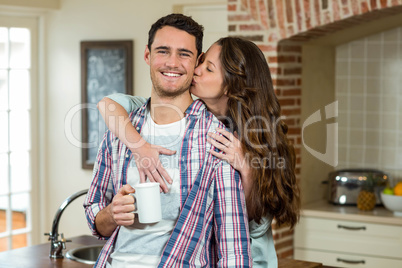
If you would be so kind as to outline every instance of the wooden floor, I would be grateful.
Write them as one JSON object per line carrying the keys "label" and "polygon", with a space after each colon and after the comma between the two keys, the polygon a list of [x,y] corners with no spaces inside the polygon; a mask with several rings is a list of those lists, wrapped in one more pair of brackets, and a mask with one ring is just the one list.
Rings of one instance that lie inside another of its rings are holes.
{"label": "wooden floor", "polygon": [[[13,212],[12,215],[12,230],[24,228],[26,227],[26,217],[25,213],[19,212]],[[18,235],[14,235],[12,238],[12,249],[13,249],[19,248],[27,246],[27,234],[22,234]],[[6,230],[6,213],[4,210],[0,210],[0,233],[5,232]],[[8,250],[8,237],[4,238],[0,238],[0,252]]]}

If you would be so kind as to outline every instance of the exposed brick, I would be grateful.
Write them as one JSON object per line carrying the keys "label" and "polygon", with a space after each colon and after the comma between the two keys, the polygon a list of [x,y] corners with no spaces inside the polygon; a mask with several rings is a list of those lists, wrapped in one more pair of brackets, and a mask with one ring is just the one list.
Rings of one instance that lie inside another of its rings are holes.
{"label": "exposed brick", "polygon": [[242,14],[244,15],[228,15],[228,20],[229,22],[236,21],[247,21],[251,20],[251,19],[250,15],[246,15]]}
{"label": "exposed brick", "polygon": [[371,10],[370,9],[370,8],[367,2],[361,2],[361,13],[365,13]]}
{"label": "exposed brick", "polygon": [[263,41],[263,36],[261,35],[241,35],[241,37],[247,40],[255,42],[259,42]]}
{"label": "exposed brick", "polygon": [[229,4],[227,9],[229,10],[227,11],[236,11],[237,9],[237,5],[235,4]]}
{"label": "exposed brick", "polygon": [[269,28],[268,15],[268,11],[266,5],[266,1],[264,0],[259,0],[258,7],[259,5],[260,15],[260,21],[263,28],[267,29]]}
{"label": "exposed brick", "polygon": [[248,10],[248,0],[241,0],[241,10],[244,11]]}
{"label": "exposed brick", "polygon": [[349,7],[343,7],[342,9],[342,13],[343,17],[346,17],[350,15],[350,12]]}
{"label": "exposed brick", "polygon": [[370,2],[371,10],[376,9],[377,9],[377,0],[370,0]]}
{"label": "exposed brick", "polygon": [[309,2],[309,0],[304,0],[303,4],[304,8],[305,24],[306,29],[308,29],[312,28],[311,19],[310,0]]}
{"label": "exposed brick", "polygon": [[287,31],[286,36],[290,37],[288,36],[293,36],[295,33],[294,27],[293,25],[289,25],[287,28]]}
{"label": "exposed brick", "polygon": [[282,114],[286,116],[295,115],[300,115],[301,113],[301,112],[300,108],[292,108],[294,109],[286,108],[288,109],[283,109],[282,112]]}
{"label": "exposed brick", "polygon": [[236,31],[237,27],[236,25],[229,25],[228,27],[228,31],[231,32],[232,32]]}
{"label": "exposed brick", "polygon": [[275,28],[276,26],[276,22],[275,17],[276,11],[273,4],[273,0],[268,0],[268,11],[267,9],[268,15],[270,26],[271,28]]}
{"label": "exposed brick", "polygon": [[341,16],[340,11],[339,2],[337,1],[332,1],[332,8],[333,20],[335,21],[340,20],[340,14]]}
{"label": "exposed brick", "polygon": [[275,51],[277,50],[277,46],[271,45],[258,45],[258,47],[262,50],[260,51],[266,52]]}
{"label": "exposed brick", "polygon": [[280,86],[294,86],[296,83],[297,82],[293,79],[276,79],[275,81],[275,85]]}
{"label": "exposed brick", "polygon": [[392,0],[391,5],[393,6],[397,6],[402,4],[401,1],[402,0]]}
{"label": "exposed brick", "polygon": [[275,244],[275,247],[277,251],[278,251],[283,248],[292,246],[293,244],[293,240],[288,240],[284,241],[280,241]]}
{"label": "exposed brick", "polygon": [[352,13],[355,15],[360,14],[359,5],[359,0],[351,0],[352,9]]}
{"label": "exposed brick", "polygon": [[277,33],[275,32],[273,32],[269,34],[268,38],[268,42],[277,42],[279,41],[279,37]]}
{"label": "exposed brick", "polygon": [[301,74],[302,70],[300,67],[295,67],[291,68],[284,68],[284,74],[287,75],[297,74]]}
{"label": "exposed brick", "polygon": [[300,174],[300,168],[295,168],[295,172],[296,174]]}
{"label": "exposed brick", "polygon": [[332,22],[332,20],[331,13],[328,11],[324,11],[322,16],[323,18],[323,24],[328,24]]}
{"label": "exposed brick", "polygon": [[321,12],[319,0],[314,0],[314,9],[315,13],[316,25],[317,26],[321,25]]}
{"label": "exposed brick", "polygon": [[285,63],[290,63],[295,62],[297,61],[297,57],[296,57],[293,55],[287,56],[279,55],[278,58],[278,62]]}
{"label": "exposed brick", "polygon": [[301,32],[303,28],[302,21],[303,16],[303,12],[301,10],[300,1],[298,0],[295,1],[296,16],[297,26],[298,32]]}
{"label": "exposed brick", "polygon": [[274,63],[277,63],[278,62],[278,58],[276,57],[269,57],[267,58],[268,64]]}
{"label": "exposed brick", "polygon": [[285,96],[301,96],[301,89],[284,89],[283,91],[282,89],[282,94]]}
{"label": "exposed brick", "polygon": [[301,135],[301,128],[289,128],[288,130],[288,134],[291,135]]}
{"label": "exposed brick", "polygon": [[276,9],[278,24],[279,32],[281,37],[283,38],[287,37],[285,29],[285,22],[284,13],[283,0],[276,0]]}
{"label": "exposed brick", "polygon": [[383,8],[387,7],[387,4],[388,0],[380,0],[381,7]]}
{"label": "exposed brick", "polygon": [[283,259],[288,258],[292,258],[294,253],[293,250],[294,249],[289,249],[289,250],[278,253],[278,258],[282,258]]}
{"label": "exposed brick", "polygon": [[242,31],[260,31],[264,29],[260,26],[262,25],[257,24],[254,24],[250,25],[239,25],[239,29]]}
{"label": "exposed brick", "polygon": [[290,126],[294,126],[296,124],[296,120],[294,119],[285,119],[283,120],[286,125]]}
{"label": "exposed brick", "polygon": [[270,66],[269,68],[271,75],[276,74],[278,74],[279,68],[272,67]]}
{"label": "exposed brick", "polygon": [[278,240],[279,238],[279,234],[273,234],[273,238],[274,240]]}
{"label": "exposed brick", "polygon": [[279,99],[279,102],[281,106],[294,106],[296,101],[294,100],[296,99]]}
{"label": "exposed brick", "polygon": [[257,21],[258,21],[258,12],[257,7],[255,1],[256,0],[252,0],[249,2],[250,8],[249,8],[252,18]]}
{"label": "exposed brick", "polygon": [[286,14],[287,22],[289,23],[293,23],[293,9],[291,0],[286,0],[285,5]]}
{"label": "exposed brick", "polygon": [[297,139],[297,144],[301,144],[302,143],[302,139],[303,138],[299,137]]}
{"label": "exposed brick", "polygon": [[347,5],[349,0],[341,0],[342,5]]}

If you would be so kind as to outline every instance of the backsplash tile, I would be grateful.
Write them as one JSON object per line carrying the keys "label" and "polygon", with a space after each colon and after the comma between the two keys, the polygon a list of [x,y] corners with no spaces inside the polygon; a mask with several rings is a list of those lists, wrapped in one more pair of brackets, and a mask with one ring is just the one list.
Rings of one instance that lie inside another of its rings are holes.
{"label": "backsplash tile", "polygon": [[339,163],[338,168],[375,168],[385,171],[397,180],[402,180],[402,66],[402,27],[393,29],[341,45],[336,48],[336,90],[335,95],[339,102],[339,115],[338,119],[339,135]]}

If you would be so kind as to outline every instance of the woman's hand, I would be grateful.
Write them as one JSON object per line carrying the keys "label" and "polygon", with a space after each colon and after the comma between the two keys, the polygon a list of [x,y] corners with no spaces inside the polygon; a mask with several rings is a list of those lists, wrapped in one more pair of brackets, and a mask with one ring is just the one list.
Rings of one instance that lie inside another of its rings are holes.
{"label": "woman's hand", "polygon": [[129,147],[132,152],[139,172],[140,178],[141,183],[145,182],[147,177],[151,182],[156,182],[160,183],[160,187],[163,192],[168,192],[168,188],[164,180],[170,184],[172,183],[172,180],[165,169],[163,167],[160,161],[159,156],[160,154],[171,155],[175,154],[176,152],[157,145],[152,145],[144,141],[143,145],[136,148],[131,148]]}
{"label": "woman's hand", "polygon": [[219,153],[213,150],[210,150],[210,153],[219,158],[226,161],[236,169],[236,170],[241,171],[242,168],[244,168],[244,165],[248,165],[245,160],[244,154],[243,154],[240,141],[231,133],[221,128],[217,128],[216,131],[223,135],[218,135],[217,133],[209,132],[207,140],[214,146],[222,151],[224,153]]}
{"label": "woman's hand", "polygon": [[226,161],[235,169],[240,172],[243,187],[247,198],[250,193],[252,182],[251,173],[251,169],[247,160],[243,152],[241,147],[241,143],[236,136],[222,128],[217,128],[216,131],[223,135],[219,135],[216,133],[209,132],[207,140],[214,146],[222,151],[224,153],[220,153],[213,150],[208,151],[213,155],[221,159]]}

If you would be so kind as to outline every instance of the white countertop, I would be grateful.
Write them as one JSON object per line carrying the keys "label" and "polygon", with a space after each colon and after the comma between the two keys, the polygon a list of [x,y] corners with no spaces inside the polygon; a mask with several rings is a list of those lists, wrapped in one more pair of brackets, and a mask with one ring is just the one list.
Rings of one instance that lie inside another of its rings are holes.
{"label": "white countertop", "polygon": [[371,211],[362,211],[357,208],[357,206],[346,206],[334,205],[324,200],[323,200],[307,204],[302,206],[302,210],[301,215],[304,216],[318,217],[322,218],[344,220],[361,221],[359,222],[374,223],[396,225],[402,226],[402,217],[395,216],[392,212],[381,206],[377,206]]}

